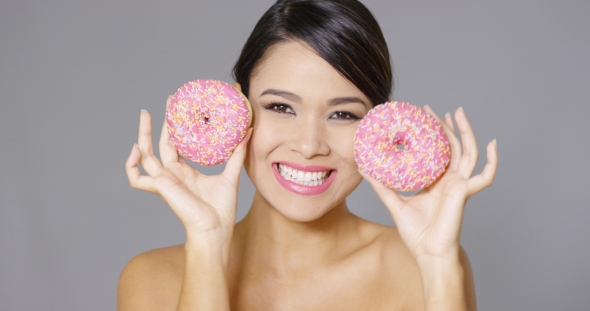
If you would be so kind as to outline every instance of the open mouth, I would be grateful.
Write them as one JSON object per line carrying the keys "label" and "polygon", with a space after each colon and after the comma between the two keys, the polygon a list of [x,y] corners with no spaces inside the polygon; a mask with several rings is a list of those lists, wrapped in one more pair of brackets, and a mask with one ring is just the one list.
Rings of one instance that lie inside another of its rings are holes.
{"label": "open mouth", "polygon": [[277,169],[281,177],[288,181],[292,182],[299,185],[308,186],[317,186],[322,185],[330,176],[333,170],[312,171],[314,172],[299,170],[281,163],[277,164]]}

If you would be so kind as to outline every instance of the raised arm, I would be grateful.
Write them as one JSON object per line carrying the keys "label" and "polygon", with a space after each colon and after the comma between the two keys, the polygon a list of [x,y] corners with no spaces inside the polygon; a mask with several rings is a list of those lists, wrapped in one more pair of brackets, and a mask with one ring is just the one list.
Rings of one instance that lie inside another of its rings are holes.
{"label": "raised arm", "polygon": [[[465,202],[473,195],[492,184],[498,164],[496,140],[494,140],[487,145],[487,163],[480,174],[472,176],[478,159],[478,151],[474,134],[462,108],[455,111],[455,118],[462,140],[461,144],[454,130],[453,121],[449,113],[441,121],[451,144],[451,160],[445,174],[436,182],[416,195],[407,197],[398,194],[362,172],[363,177],[367,179],[390,212],[402,239],[418,263],[423,286],[426,310],[474,310],[473,287],[471,283],[471,272],[467,258],[460,245],[460,236]],[[424,107],[430,114],[439,119],[429,107]]]}
{"label": "raised arm", "polygon": [[[130,185],[134,188],[157,194],[168,204],[184,226],[187,237],[184,249],[185,262],[183,278],[177,310],[229,310],[229,301],[226,275],[229,252],[235,219],[239,176],[246,153],[246,145],[251,133],[251,129],[230,158],[221,174],[213,176],[206,176],[194,169],[178,156],[176,149],[169,141],[165,123],[162,129],[159,145],[160,159],[153,154],[151,117],[147,111],[141,111],[138,142],[134,145],[125,166]],[[166,266],[157,264],[140,256],[130,262],[121,275],[118,297],[119,310],[161,310],[151,291],[154,287],[150,283],[167,279]],[[142,175],[139,169],[140,164],[148,175]]]}

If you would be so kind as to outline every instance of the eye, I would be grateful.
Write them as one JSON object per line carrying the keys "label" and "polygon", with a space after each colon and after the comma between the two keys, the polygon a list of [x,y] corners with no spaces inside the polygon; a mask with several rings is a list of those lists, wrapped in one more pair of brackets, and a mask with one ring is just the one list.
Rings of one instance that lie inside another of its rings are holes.
{"label": "eye", "polygon": [[352,113],[343,111],[338,111],[336,112],[330,116],[330,119],[347,120],[359,120],[360,118],[356,115]]}
{"label": "eye", "polygon": [[286,104],[280,103],[274,103],[274,102],[264,106],[265,109],[274,111],[278,113],[293,114],[294,114],[294,112],[290,106]]}

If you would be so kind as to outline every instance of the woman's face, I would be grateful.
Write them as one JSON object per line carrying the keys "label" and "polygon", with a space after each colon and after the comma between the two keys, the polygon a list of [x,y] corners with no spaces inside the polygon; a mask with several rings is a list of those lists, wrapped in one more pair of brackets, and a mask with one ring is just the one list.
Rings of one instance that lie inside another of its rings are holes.
{"label": "woman's face", "polygon": [[343,77],[305,43],[294,41],[276,45],[271,48],[251,78],[249,99],[254,113],[254,128],[245,165],[248,175],[264,199],[283,215],[293,220],[308,221],[317,219],[345,200],[361,181],[354,158],[353,138],[359,122],[373,105],[368,98],[348,80]]}

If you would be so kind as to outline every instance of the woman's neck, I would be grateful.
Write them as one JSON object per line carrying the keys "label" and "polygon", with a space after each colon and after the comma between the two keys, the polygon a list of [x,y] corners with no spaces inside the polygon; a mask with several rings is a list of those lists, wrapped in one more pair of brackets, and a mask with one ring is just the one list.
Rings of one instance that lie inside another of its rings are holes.
{"label": "woman's neck", "polygon": [[344,200],[318,219],[307,222],[299,222],[286,217],[273,207],[257,191],[249,212],[236,226],[232,243],[234,250],[241,260],[253,260],[257,263],[273,266],[280,266],[286,269],[306,269],[312,266],[331,264],[351,253],[362,244],[359,228],[360,223],[359,218],[349,212]]}

